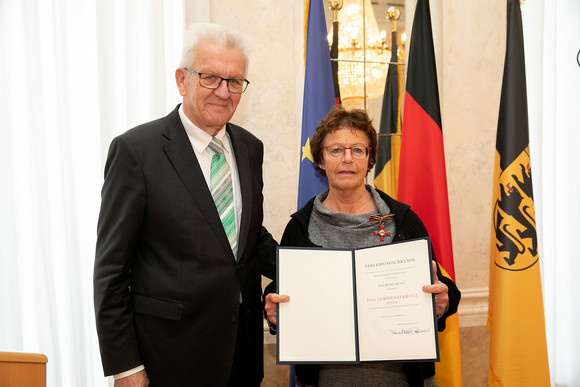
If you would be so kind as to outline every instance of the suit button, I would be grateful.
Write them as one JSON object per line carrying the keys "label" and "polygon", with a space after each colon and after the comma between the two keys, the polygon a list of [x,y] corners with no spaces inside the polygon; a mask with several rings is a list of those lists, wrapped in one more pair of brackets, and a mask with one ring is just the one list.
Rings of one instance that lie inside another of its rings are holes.
{"label": "suit button", "polygon": [[232,314],[230,318],[232,322],[236,322],[237,320],[237,315],[233,314]]}

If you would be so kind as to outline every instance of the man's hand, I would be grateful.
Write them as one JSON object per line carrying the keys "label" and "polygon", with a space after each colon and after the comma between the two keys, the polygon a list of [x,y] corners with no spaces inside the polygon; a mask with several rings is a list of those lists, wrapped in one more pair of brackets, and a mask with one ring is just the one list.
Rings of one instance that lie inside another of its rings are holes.
{"label": "man's hand", "polygon": [[265,304],[264,308],[267,314],[268,319],[272,324],[277,325],[276,304],[281,302],[284,303],[290,301],[290,297],[286,295],[279,295],[275,293],[271,293],[266,296],[265,300]]}
{"label": "man's hand", "polygon": [[149,380],[145,370],[141,370],[141,371],[123,378],[117,379],[114,383],[114,387],[149,387]]}

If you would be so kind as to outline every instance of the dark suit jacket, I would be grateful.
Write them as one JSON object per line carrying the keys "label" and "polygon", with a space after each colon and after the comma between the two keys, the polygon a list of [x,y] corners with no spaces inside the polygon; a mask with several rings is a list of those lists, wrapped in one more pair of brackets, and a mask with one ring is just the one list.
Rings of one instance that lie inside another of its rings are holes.
{"label": "dark suit jacket", "polygon": [[94,277],[94,295],[97,329],[105,375],[123,372],[144,363],[153,386],[226,385],[232,365],[240,307],[240,291],[242,296],[253,375],[259,383],[263,375],[263,322],[260,302],[261,292],[261,273],[272,278],[275,272],[275,243],[262,225],[263,215],[262,174],[263,144],[249,132],[233,124],[226,125],[234,150],[242,193],[242,216],[239,232],[238,262],[235,260],[210,192],[176,108],[168,116],[134,128],[112,140],[106,164],[98,231]]}

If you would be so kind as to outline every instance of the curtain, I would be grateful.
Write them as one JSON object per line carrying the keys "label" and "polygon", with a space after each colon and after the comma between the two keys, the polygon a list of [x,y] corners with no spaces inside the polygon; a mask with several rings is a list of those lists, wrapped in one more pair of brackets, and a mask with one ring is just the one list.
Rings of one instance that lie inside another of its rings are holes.
{"label": "curtain", "polygon": [[181,1],[130,0],[2,0],[0,4],[0,45],[2,52],[0,63],[0,180],[0,312],[2,324],[0,331],[0,351],[42,353],[48,356],[47,372],[48,386],[91,386],[108,385],[103,376],[96,337],[92,299],[92,278],[96,232],[104,160],[111,138],[135,125],[167,114],[179,101],[173,74],[179,60],[183,26]]}
{"label": "curtain", "polygon": [[575,239],[580,233],[580,200],[580,182],[577,168],[577,157],[580,140],[580,56],[578,41],[580,34],[580,3],[576,0],[528,0],[522,6],[527,73],[530,126],[530,148],[532,163],[537,228],[539,240],[549,360],[552,386],[580,386],[580,371],[578,367],[580,335],[580,312],[576,290],[577,277],[580,270],[580,261]]}

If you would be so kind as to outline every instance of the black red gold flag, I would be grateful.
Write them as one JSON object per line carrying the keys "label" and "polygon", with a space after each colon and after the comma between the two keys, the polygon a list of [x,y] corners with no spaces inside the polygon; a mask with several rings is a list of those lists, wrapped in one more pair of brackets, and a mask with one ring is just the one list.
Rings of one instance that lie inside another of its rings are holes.
{"label": "black red gold flag", "polygon": [[[455,281],[446,173],[437,77],[429,4],[428,0],[418,0],[415,12],[410,42],[402,130],[399,182],[397,199],[410,205],[423,221],[430,235],[437,260],[444,275]],[[446,329],[439,333],[440,353],[441,361],[436,364],[436,381],[439,386],[461,386],[461,363],[458,314],[456,313],[446,319]]]}

